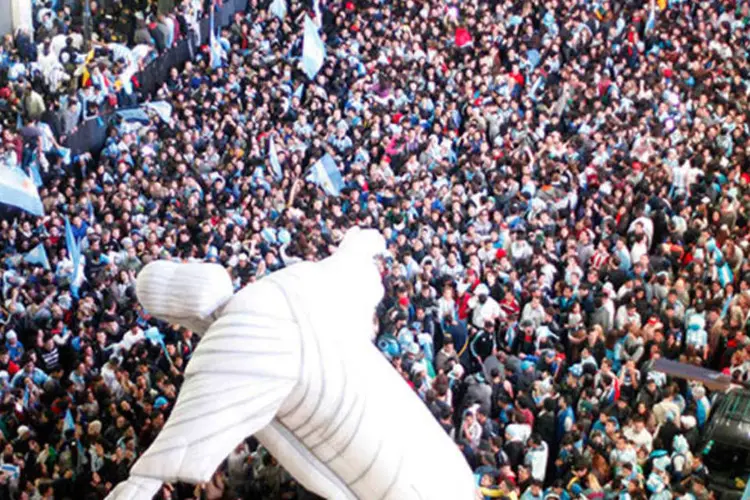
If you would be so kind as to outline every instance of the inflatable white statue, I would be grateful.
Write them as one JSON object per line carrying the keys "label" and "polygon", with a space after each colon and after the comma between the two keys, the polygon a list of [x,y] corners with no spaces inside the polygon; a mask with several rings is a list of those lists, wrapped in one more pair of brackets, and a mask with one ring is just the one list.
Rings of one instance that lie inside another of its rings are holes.
{"label": "inflatable white statue", "polygon": [[253,283],[234,295],[228,273],[217,264],[179,264],[161,260],[148,265],[137,278],[137,298],[153,316],[193,329],[203,337],[186,369],[186,379],[169,419],[151,447],[136,462],[127,481],[117,485],[108,498],[119,500],[150,500],[164,482],[182,481],[195,484],[209,481],[225,457],[244,439],[253,434],[305,488],[325,498],[380,500],[472,500],[476,497],[473,475],[463,456],[422,403],[372,343],[374,309],[384,294],[374,258],[385,249],[384,240],[377,231],[350,229],[336,254],[318,263],[298,263]]}

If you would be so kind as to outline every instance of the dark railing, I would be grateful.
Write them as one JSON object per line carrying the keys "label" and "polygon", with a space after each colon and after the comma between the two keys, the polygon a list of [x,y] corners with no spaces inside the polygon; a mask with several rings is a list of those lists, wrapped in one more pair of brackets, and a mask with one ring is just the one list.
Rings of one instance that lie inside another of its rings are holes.
{"label": "dark railing", "polygon": [[[191,41],[186,38],[179,40],[170,48],[149,64],[140,72],[135,75],[139,85],[139,92],[145,96],[152,96],[167,79],[171,68],[180,67],[191,59],[191,48],[189,44],[193,43],[192,51],[198,51],[200,47],[208,42],[210,21],[207,15],[200,22],[200,42]],[[117,110],[89,119],[80,124],[76,132],[67,138],[66,146],[71,149],[72,154],[76,155],[88,152],[97,153],[101,151],[105,145],[108,125]],[[230,24],[235,13],[244,12],[247,6],[248,0],[224,0],[221,6],[217,5],[215,15],[215,24],[222,27]]]}

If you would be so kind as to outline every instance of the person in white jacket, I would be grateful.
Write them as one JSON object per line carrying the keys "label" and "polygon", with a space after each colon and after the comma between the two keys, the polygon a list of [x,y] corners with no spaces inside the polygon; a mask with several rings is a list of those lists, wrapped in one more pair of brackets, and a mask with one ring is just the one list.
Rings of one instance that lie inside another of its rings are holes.
{"label": "person in white jacket", "polygon": [[530,469],[532,477],[537,480],[544,482],[545,478],[549,452],[548,444],[542,439],[540,435],[535,433],[531,435],[528,441],[528,448],[524,458],[524,462]]}
{"label": "person in white jacket", "polygon": [[480,329],[484,328],[487,322],[494,322],[497,318],[505,316],[497,301],[489,296],[489,288],[483,284],[479,284],[474,291],[474,295],[469,301],[468,305],[473,310],[472,315],[472,321],[473,325]]}

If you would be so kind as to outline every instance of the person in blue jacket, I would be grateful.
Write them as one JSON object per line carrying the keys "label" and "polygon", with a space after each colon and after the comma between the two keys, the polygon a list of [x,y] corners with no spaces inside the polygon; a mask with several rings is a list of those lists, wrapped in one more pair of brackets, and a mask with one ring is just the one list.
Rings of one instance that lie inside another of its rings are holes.
{"label": "person in blue jacket", "polygon": [[556,430],[558,442],[561,442],[563,436],[570,431],[575,423],[575,415],[573,410],[570,406],[570,400],[566,397],[561,397],[559,400],[559,405],[556,422]]}

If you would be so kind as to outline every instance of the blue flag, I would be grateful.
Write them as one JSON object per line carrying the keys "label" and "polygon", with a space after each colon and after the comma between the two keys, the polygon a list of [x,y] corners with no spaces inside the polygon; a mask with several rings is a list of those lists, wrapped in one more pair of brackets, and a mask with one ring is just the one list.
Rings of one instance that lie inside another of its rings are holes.
{"label": "blue flag", "polygon": [[321,25],[322,27],[322,16],[320,8],[320,0],[313,0],[313,10],[315,17],[316,21],[318,21]]}
{"label": "blue flag", "polygon": [[70,148],[60,147],[61,148],[57,148],[56,152],[63,160],[64,165],[70,165],[72,161],[72,151]]}
{"label": "blue flag", "polygon": [[34,183],[37,188],[42,186],[43,184],[42,178],[40,174],[39,169],[35,162],[29,166],[29,170],[30,176]]}
{"label": "blue flag", "polygon": [[73,273],[70,287],[72,294],[75,298],[78,298],[78,291],[80,284],[80,270],[81,248],[81,242],[76,240],[73,234],[71,225],[67,216],[65,219],[65,229],[66,247],[70,258],[73,264]]}
{"label": "blue flag", "polygon": [[3,297],[8,298],[10,290],[13,286],[22,285],[25,281],[22,277],[18,276],[16,272],[12,269],[8,269],[3,273],[2,278],[2,289]]}
{"label": "blue flag", "polygon": [[40,243],[30,251],[24,255],[23,259],[26,263],[38,265],[42,266],[46,271],[51,269],[47,254],[44,245]]}
{"label": "blue flag", "polygon": [[300,84],[295,90],[293,96],[301,100],[303,96],[304,88],[304,84]]}
{"label": "blue flag", "polygon": [[646,24],[644,30],[644,34],[647,35],[651,33],[655,29],[656,23],[655,5],[656,4],[652,3],[649,15],[647,19]]}
{"label": "blue flag", "polygon": [[117,110],[116,113],[117,115],[127,122],[136,122],[144,124],[148,124],[150,120],[149,116],[143,109],[139,108],[135,108],[133,109],[127,109]]}
{"label": "blue flag", "polygon": [[170,121],[172,113],[172,105],[165,101],[156,101],[142,104],[141,107],[152,111],[157,114],[157,115],[163,122],[167,123]]}
{"label": "blue flag", "polygon": [[306,15],[304,23],[303,51],[302,56],[302,69],[311,81],[317,74],[323,65],[326,53],[325,46],[318,32],[318,28],[309,16]]}
{"label": "blue flag", "polygon": [[23,408],[28,408],[30,400],[30,393],[29,386],[27,385],[24,390],[23,398],[22,402]]}
{"label": "blue flag", "polygon": [[156,327],[152,327],[143,332],[146,339],[150,341],[154,344],[160,346],[165,356],[171,365],[172,362],[165,345],[164,340],[164,335],[160,333]]}
{"label": "blue flag", "polygon": [[20,467],[12,464],[2,464],[0,467],[0,472],[1,472],[8,476],[13,480],[17,480],[20,476]]}
{"label": "blue flag", "polygon": [[215,4],[212,2],[210,13],[210,29],[209,37],[210,59],[210,65],[213,70],[222,66],[221,53],[222,49],[215,35],[215,24],[214,20],[215,14]]}
{"label": "blue flag", "polygon": [[276,151],[275,142],[273,138],[269,138],[269,159],[271,167],[272,172],[275,180],[281,180],[283,177],[282,169],[279,161],[278,156]]}
{"label": "blue flag", "polygon": [[6,166],[0,166],[0,203],[14,206],[22,209],[36,216],[44,216],[44,209],[37,188],[31,178],[24,174],[23,170],[16,168],[10,168]]}
{"label": "blue flag", "polygon": [[329,195],[334,196],[338,196],[344,186],[343,178],[332,157],[328,153],[312,166],[309,173],[306,178],[320,187]]}
{"label": "blue flag", "polygon": [[66,432],[70,430],[75,430],[75,422],[71,412],[70,409],[67,409],[65,415],[63,425],[63,432]]}
{"label": "blue flag", "polygon": [[287,11],[286,0],[274,0],[269,7],[269,12],[282,21],[286,17]]}

